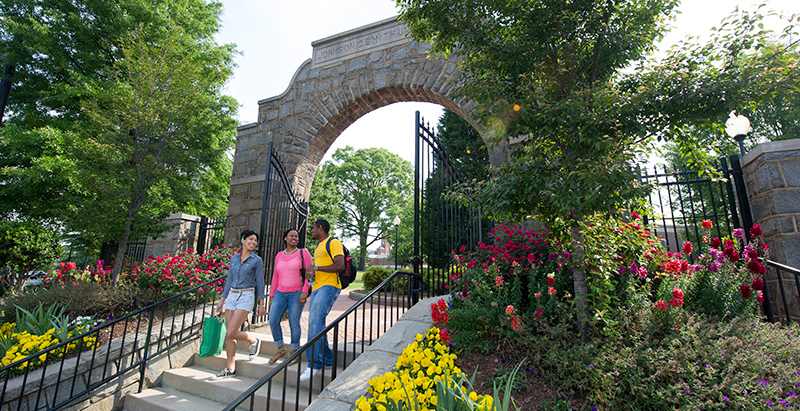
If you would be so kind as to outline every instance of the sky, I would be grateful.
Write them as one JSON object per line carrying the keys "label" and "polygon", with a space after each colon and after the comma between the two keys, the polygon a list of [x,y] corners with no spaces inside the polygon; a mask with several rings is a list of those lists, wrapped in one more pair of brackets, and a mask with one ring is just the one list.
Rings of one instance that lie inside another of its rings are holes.
{"label": "sky", "polygon": [[[258,101],[281,94],[287,89],[293,76],[302,63],[312,56],[311,42],[398,15],[394,0],[221,0],[223,5],[222,27],[217,37],[218,43],[235,43],[240,54],[236,59],[237,67],[226,91],[240,103],[238,118],[240,125],[256,122]],[[368,113],[343,132],[333,145],[323,160],[327,160],[336,148],[348,145],[358,148],[383,147],[413,162],[414,112],[418,110],[426,121],[435,124],[443,110],[439,105],[425,103],[396,103]],[[757,3],[752,0],[686,0],[679,8],[673,31],[662,42],[660,48],[664,49],[689,35],[703,36],[736,7],[754,9]],[[769,7],[791,13],[800,12],[795,0],[768,0]]]}

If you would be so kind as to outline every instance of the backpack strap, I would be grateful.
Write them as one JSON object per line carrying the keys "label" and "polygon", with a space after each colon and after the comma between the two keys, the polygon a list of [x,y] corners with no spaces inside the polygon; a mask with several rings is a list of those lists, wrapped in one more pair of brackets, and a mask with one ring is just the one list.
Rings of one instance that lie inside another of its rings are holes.
{"label": "backpack strap", "polygon": [[[326,243],[326,250],[329,255],[332,262],[333,263],[334,258],[332,255],[330,248],[330,245],[331,241],[336,237],[331,236]],[[338,274],[338,272],[336,278],[340,286],[340,288],[342,284]]]}

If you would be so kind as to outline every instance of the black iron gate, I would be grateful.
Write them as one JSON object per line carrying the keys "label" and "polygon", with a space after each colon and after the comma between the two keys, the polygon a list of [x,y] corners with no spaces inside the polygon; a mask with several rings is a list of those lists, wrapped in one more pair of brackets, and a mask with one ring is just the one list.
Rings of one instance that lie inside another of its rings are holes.
{"label": "black iron gate", "polygon": [[[421,118],[420,113],[416,111],[415,142],[414,241],[414,256],[412,260],[415,273],[423,274],[415,279],[414,290],[419,291],[422,297],[427,297],[449,293],[451,267],[454,262],[454,254],[463,246],[473,249],[482,239],[486,228],[479,209],[466,207],[444,197],[449,188],[465,181],[448,156],[440,140],[430,126],[425,124]],[[417,293],[414,293],[413,302],[417,302]]]}
{"label": "black iron gate", "polygon": [[196,252],[201,255],[224,243],[224,232],[226,225],[226,219],[213,219],[205,216],[201,216],[201,220],[199,224]]}
{"label": "black iron gate", "polygon": [[[288,176],[281,160],[274,148],[273,143],[269,143],[267,152],[269,160],[265,176],[261,217],[261,222],[258,230],[261,236],[258,248],[258,254],[263,258],[265,284],[269,285],[274,267],[274,256],[286,247],[283,241],[283,235],[286,230],[293,229],[297,230],[300,237],[298,247],[303,248],[305,244],[307,226],[308,204],[300,199],[293,192]],[[253,313],[253,324],[257,319]]]}

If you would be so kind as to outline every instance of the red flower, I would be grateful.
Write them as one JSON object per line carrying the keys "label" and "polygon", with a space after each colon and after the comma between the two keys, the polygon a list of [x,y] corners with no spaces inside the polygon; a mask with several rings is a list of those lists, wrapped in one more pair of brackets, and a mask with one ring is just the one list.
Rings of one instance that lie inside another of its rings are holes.
{"label": "red flower", "polygon": [[508,305],[505,311],[507,315],[511,315],[514,314],[515,310],[513,305]]}
{"label": "red flower", "polygon": [[702,228],[706,230],[710,230],[713,226],[713,224],[711,220],[703,220],[702,223]]}
{"label": "red flower", "polygon": [[450,341],[450,337],[449,332],[445,329],[440,329],[439,336],[443,343],[448,344]]}
{"label": "red flower", "polygon": [[752,284],[752,288],[756,290],[763,290],[764,286],[763,280],[761,278],[757,277],[755,279],[754,277]]}
{"label": "red flower", "polygon": [[690,255],[692,252],[692,243],[687,241],[682,244],[682,250],[683,254],[688,255]]}
{"label": "red flower", "polygon": [[521,325],[518,318],[516,316],[512,316],[510,320],[510,322],[511,326],[514,331],[518,331]]}
{"label": "red flower", "polygon": [[724,251],[725,256],[732,262],[737,262],[739,259],[739,254],[735,251],[733,247],[732,246],[730,247],[726,247]]}
{"label": "red flower", "polygon": [[764,302],[763,292],[760,290],[758,290],[756,296],[758,302]]}
{"label": "red flower", "polygon": [[548,275],[547,279],[547,283],[549,286],[553,286],[555,284],[555,280],[554,277],[549,277]]}
{"label": "red flower", "polygon": [[638,213],[634,211],[634,212],[631,213],[631,215],[634,220],[638,220],[640,217]]}
{"label": "red flower", "polygon": [[751,237],[755,238],[757,237],[761,237],[763,234],[762,230],[760,226],[756,224],[751,227],[750,230]]}
{"label": "red flower", "polygon": [[667,310],[669,306],[668,305],[666,301],[661,300],[655,303],[655,307],[660,310],[663,311]]}
{"label": "red flower", "polygon": [[504,285],[504,280],[502,275],[499,275],[495,277],[495,283],[496,287],[500,287]]}
{"label": "red flower", "polygon": [[553,295],[557,294],[557,290],[555,288],[551,287],[548,288],[548,293],[552,295]]}
{"label": "red flower", "polygon": [[674,298],[670,300],[670,305],[674,306],[675,307],[681,307],[683,303],[684,302],[682,298],[680,298],[674,297]]}
{"label": "red flower", "polygon": [[767,272],[765,268],[759,261],[755,260],[750,260],[747,265],[749,270],[753,273],[758,275],[762,275]]}
{"label": "red flower", "polygon": [[747,285],[742,284],[740,287],[741,294],[744,299],[748,298],[752,295],[752,291],[750,287]]}
{"label": "red flower", "polygon": [[710,247],[720,250],[722,248],[722,244],[720,239],[718,238],[712,238],[710,243]]}
{"label": "red flower", "polygon": [[681,289],[677,288],[674,288],[672,292],[673,297],[680,299],[682,299],[684,295],[683,291]]}

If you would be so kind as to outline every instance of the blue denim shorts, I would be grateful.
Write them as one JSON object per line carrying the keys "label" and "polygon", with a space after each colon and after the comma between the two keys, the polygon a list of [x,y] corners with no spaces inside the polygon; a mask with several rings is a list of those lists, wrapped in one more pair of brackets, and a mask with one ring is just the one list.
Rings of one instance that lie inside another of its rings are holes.
{"label": "blue denim shorts", "polygon": [[244,310],[248,312],[252,312],[255,304],[255,290],[251,289],[247,290],[235,290],[231,289],[229,293],[224,305],[224,310],[229,310],[234,311],[238,309]]}

